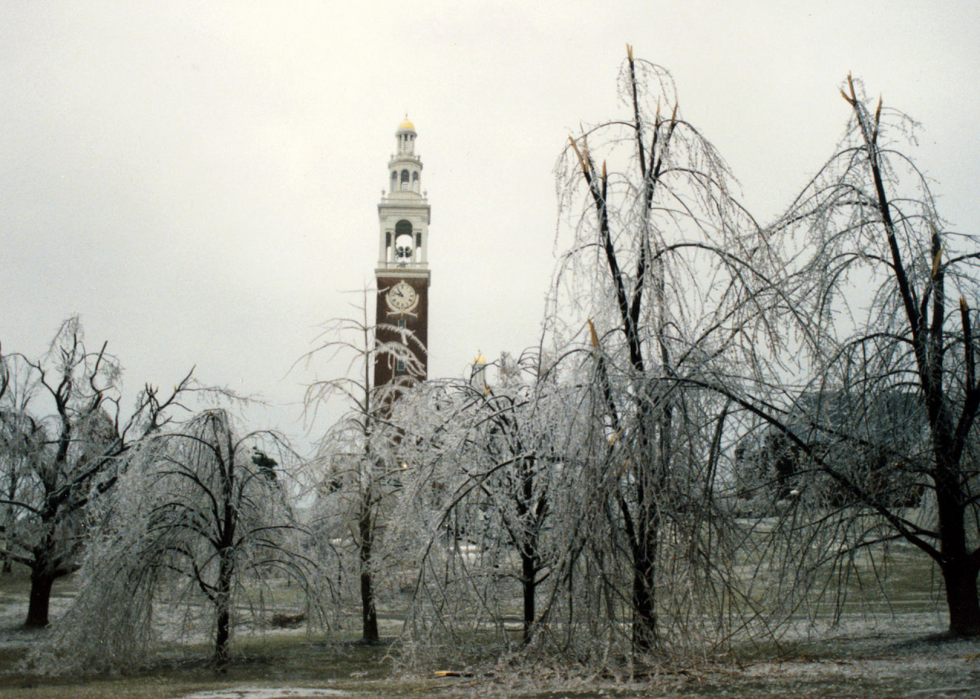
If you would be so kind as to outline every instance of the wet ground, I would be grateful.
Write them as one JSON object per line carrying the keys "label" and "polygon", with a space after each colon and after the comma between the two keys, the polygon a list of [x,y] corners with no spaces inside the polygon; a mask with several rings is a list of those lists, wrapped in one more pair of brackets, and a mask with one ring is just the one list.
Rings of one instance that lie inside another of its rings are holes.
{"label": "wet ground", "polygon": [[[514,699],[684,698],[785,699],[800,697],[872,697],[879,699],[907,697],[980,698],[980,640],[948,640],[942,636],[944,621],[938,613],[902,609],[896,614],[870,616],[854,615],[835,628],[818,629],[816,633],[803,625],[760,653],[667,666],[642,667],[632,678],[623,672],[569,672],[541,669],[509,674],[499,668],[445,668],[456,672],[438,674],[430,670],[413,674],[395,673],[382,648],[314,642],[300,633],[270,637],[219,673],[196,661],[152,667],[131,676],[84,678],[40,678],[18,670],[18,662],[46,633],[21,629],[26,607],[26,589],[8,585],[0,592],[0,695],[6,699],[85,699],[92,697],[158,699],[312,699],[327,697],[495,697]],[[52,613],[59,614],[70,602],[70,591],[53,599]]]}

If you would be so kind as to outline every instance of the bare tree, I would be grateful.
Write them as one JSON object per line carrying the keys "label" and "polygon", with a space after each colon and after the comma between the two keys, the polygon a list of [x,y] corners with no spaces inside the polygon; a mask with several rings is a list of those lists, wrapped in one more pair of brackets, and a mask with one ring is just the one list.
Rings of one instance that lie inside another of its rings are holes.
{"label": "bare tree", "polygon": [[977,581],[980,562],[977,410],[980,406],[975,330],[978,295],[977,238],[951,232],[940,217],[926,177],[915,165],[907,151],[916,124],[879,102],[873,111],[850,76],[842,93],[852,111],[845,135],[836,151],[770,232],[797,248],[795,304],[799,318],[806,318],[802,373],[808,379],[782,411],[756,385],[754,398],[745,402],[798,453],[800,507],[811,504],[809,538],[820,524],[831,547],[823,562],[853,560],[855,552],[903,540],[932,559],[942,573],[952,635],[980,635]]}
{"label": "bare tree", "polygon": [[416,642],[435,641],[441,629],[453,634],[459,644],[462,630],[486,627],[502,631],[514,596],[521,600],[522,644],[529,644],[550,606],[547,593],[544,611],[538,606],[545,584],[558,580],[554,571],[566,533],[552,519],[554,491],[564,489],[561,441],[567,437],[568,416],[557,383],[539,375],[537,357],[525,353],[522,364],[530,380],[511,379],[495,387],[487,386],[477,370],[477,380],[431,382],[408,395],[395,408],[392,419],[402,433],[397,456],[405,465],[403,490],[388,547],[422,552],[419,558],[405,562],[419,572],[413,591],[412,634]]}
{"label": "bare tree", "polygon": [[44,432],[28,413],[26,404],[33,393],[32,388],[19,385],[19,381],[30,377],[29,372],[18,366],[23,360],[18,356],[4,357],[0,354],[0,497],[3,501],[1,523],[3,542],[2,574],[12,572],[17,541],[23,538],[23,532],[18,531],[25,525],[22,509],[17,506],[21,487],[29,487],[30,475],[36,468],[36,461],[41,455],[45,438]]}
{"label": "bare tree", "polygon": [[[66,616],[56,624],[52,643],[39,654],[42,666],[58,670],[127,668],[144,661],[156,629],[171,641],[191,627],[211,631],[213,643],[212,663],[219,667],[228,661],[233,627],[251,612],[255,628],[261,624],[260,613],[275,581],[287,581],[306,598],[304,611],[314,622],[320,614],[319,579],[310,533],[296,520],[287,498],[288,471],[279,465],[292,455],[279,436],[270,432],[238,433],[227,410],[210,409],[143,442],[127,456],[131,463],[112,497],[102,506],[94,533],[96,542],[82,569],[79,597]],[[88,640],[96,632],[103,644],[94,649]],[[200,614],[201,604],[211,613]]]}
{"label": "bare tree", "polygon": [[[7,468],[7,489],[0,504],[14,511],[12,532],[8,532],[8,557],[31,568],[31,591],[26,626],[46,626],[49,620],[49,604],[53,582],[74,570],[85,541],[84,510],[93,498],[101,497],[114,486],[121,468],[121,456],[136,442],[160,428],[190,384],[190,374],[164,398],[149,384],[140,394],[130,416],[125,419],[120,408],[119,363],[103,347],[96,353],[86,349],[79,319],[73,316],[62,324],[46,356],[34,361],[18,354],[5,357],[6,395],[0,395],[0,419],[3,423],[2,462]],[[15,381],[10,374],[20,373]]]}
{"label": "bare tree", "polygon": [[[348,405],[347,413],[320,439],[314,461],[319,475],[316,510],[325,555],[337,555],[356,562],[363,640],[369,643],[378,641],[377,593],[375,575],[378,565],[376,551],[383,513],[397,480],[398,465],[391,454],[398,437],[388,420],[392,404],[417,381],[414,377],[425,374],[420,358],[425,349],[409,330],[385,324],[381,326],[369,325],[366,290],[361,305],[357,307],[361,319],[338,319],[327,324],[318,339],[317,347],[304,357],[304,361],[347,361],[347,372],[340,377],[313,382],[307,389],[305,401],[309,415],[313,416],[332,400],[339,399]],[[399,364],[406,369],[388,384],[377,386],[373,383],[376,362]]]}
{"label": "bare tree", "polygon": [[[571,142],[558,166],[562,208],[575,232],[575,241],[559,273],[558,286],[572,317],[557,309],[551,327],[588,321],[595,417],[605,436],[591,439],[591,461],[602,463],[603,475],[594,491],[599,499],[590,510],[606,515],[604,563],[621,562],[620,551],[628,552],[632,646],[637,652],[653,649],[661,637],[658,613],[679,600],[668,597],[677,581],[664,578],[667,571],[677,574],[680,556],[689,556],[685,575],[704,576],[721,569],[703,565],[702,535],[719,520],[706,515],[712,506],[721,439],[731,406],[724,400],[710,400],[704,389],[691,387],[692,377],[707,386],[756,369],[755,347],[777,343],[770,324],[774,306],[771,278],[780,265],[761,230],[732,196],[729,171],[715,149],[692,125],[681,118],[672,81],[664,69],[633,57],[631,48],[619,78],[620,95],[628,110],[627,116],[587,129]],[[665,544],[678,536],[686,537],[687,545],[664,550]],[[616,580],[609,576],[613,596],[621,594]]]}

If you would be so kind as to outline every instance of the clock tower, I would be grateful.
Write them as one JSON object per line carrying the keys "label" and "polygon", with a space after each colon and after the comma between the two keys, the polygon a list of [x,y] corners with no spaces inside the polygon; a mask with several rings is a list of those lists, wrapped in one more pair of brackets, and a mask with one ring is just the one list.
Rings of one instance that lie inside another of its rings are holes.
{"label": "clock tower", "polygon": [[[374,386],[380,386],[394,382],[410,383],[427,379],[428,292],[431,280],[427,257],[430,208],[421,186],[422,163],[415,151],[416,130],[407,116],[396,132],[397,149],[389,161],[389,189],[378,204],[379,226],[379,256],[376,270],[377,298],[376,311],[377,341],[379,345],[409,338],[408,344],[418,362],[400,361],[392,355],[382,352],[376,355],[374,370]],[[411,335],[400,334],[400,330],[410,331]]]}

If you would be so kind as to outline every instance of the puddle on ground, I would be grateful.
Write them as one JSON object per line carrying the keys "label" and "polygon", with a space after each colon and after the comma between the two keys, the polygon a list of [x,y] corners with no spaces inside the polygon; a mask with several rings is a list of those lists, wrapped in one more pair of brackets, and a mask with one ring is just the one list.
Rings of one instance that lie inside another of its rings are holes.
{"label": "puddle on ground", "polygon": [[247,687],[243,687],[220,690],[199,692],[184,696],[180,699],[313,699],[323,697],[335,697],[350,696],[349,692],[331,689],[292,687]]}

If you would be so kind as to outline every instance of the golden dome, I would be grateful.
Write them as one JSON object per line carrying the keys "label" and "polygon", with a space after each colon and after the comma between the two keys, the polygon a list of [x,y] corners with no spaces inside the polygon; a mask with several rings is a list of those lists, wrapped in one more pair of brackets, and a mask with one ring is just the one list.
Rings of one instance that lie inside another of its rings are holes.
{"label": "golden dome", "polygon": [[399,130],[410,130],[415,131],[414,126],[412,122],[408,118],[406,113],[406,116],[402,123],[399,126]]}

